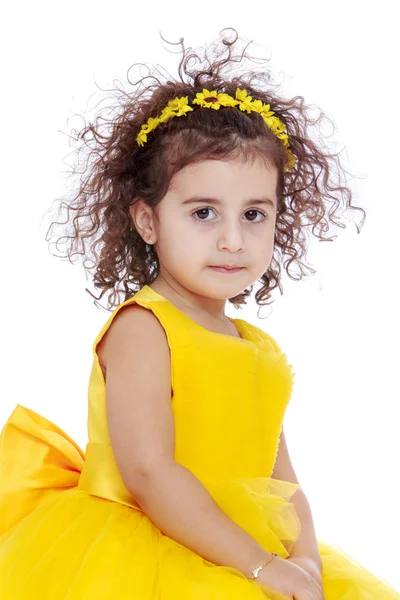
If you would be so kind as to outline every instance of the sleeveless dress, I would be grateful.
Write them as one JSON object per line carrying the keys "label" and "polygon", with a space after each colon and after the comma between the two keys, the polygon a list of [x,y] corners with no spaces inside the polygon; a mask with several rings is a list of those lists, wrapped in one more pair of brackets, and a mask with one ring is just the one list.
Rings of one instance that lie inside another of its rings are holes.
{"label": "sleeveless dress", "polygon": [[[287,558],[302,526],[291,498],[300,485],[272,478],[283,420],[292,390],[294,374],[286,356],[271,336],[243,319],[231,319],[241,337],[215,333],[202,327],[146,285],[113,311],[95,340],[88,392],[88,443],[84,452],[61,428],[33,410],[18,404],[3,428],[0,439],[0,599],[5,600],[256,600],[287,598],[248,578],[236,569],[212,563],[165,535],[146,515],[124,485],[114,458],[107,428],[105,382],[95,349],[120,309],[129,304],[136,303],[152,311],[165,330],[171,354],[171,397],[175,426],[175,460],[195,474],[225,513],[251,535],[267,550]],[[318,540],[323,566],[323,586],[326,600],[400,600],[400,596],[387,584],[357,563],[337,547]]]}

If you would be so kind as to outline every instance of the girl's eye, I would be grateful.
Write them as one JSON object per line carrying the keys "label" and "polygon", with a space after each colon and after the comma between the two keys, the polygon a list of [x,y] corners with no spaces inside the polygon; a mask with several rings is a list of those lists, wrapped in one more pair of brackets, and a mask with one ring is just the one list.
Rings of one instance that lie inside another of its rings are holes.
{"label": "girl's eye", "polygon": [[[261,211],[253,209],[249,209],[245,214],[253,213],[252,214],[252,218],[250,218],[250,221],[257,222],[261,222],[266,216],[266,214]],[[255,217],[258,212],[259,216],[260,214],[262,218],[257,221],[255,221],[254,215]]]}
{"label": "girl's eye", "polygon": [[197,218],[194,220],[201,221],[206,221],[207,219],[202,217],[206,217],[210,210],[211,211],[213,210],[210,208],[201,208],[203,209],[199,209],[192,214],[194,215],[198,215],[196,214],[201,213],[201,216],[198,220]]}
{"label": "girl's eye", "polygon": [[[212,208],[207,207],[196,210],[192,215],[198,215],[199,213],[199,218],[195,217],[195,221],[199,221],[207,222],[211,219],[207,219],[208,214],[210,211],[214,212]],[[244,214],[250,214],[250,219],[247,219],[253,222],[261,222],[266,216],[266,214],[259,210],[251,209]],[[262,216],[258,221],[255,220],[257,213]]]}

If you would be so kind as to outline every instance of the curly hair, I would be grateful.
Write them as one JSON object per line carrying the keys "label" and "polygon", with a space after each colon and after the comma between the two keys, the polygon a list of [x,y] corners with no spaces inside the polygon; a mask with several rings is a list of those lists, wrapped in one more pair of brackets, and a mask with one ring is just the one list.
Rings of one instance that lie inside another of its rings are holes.
{"label": "curly hair", "polygon": [[[255,299],[260,306],[272,302],[271,293],[278,285],[282,295],[281,270],[282,265],[292,280],[301,280],[308,272],[317,272],[301,260],[306,257],[309,231],[321,241],[332,241],[338,236],[326,237],[332,224],[342,228],[347,226],[335,217],[338,209],[355,210],[363,212],[362,226],[365,220],[365,210],[352,205],[352,192],[345,184],[345,171],[340,162],[339,153],[329,153],[321,138],[318,142],[313,141],[312,128],[318,126],[326,116],[320,109],[314,118],[310,115],[311,107],[306,105],[302,96],[286,99],[276,93],[270,71],[248,71],[227,76],[236,64],[248,59],[247,46],[237,53],[235,45],[239,39],[236,30],[229,28],[219,33],[221,38],[197,52],[185,47],[182,38],[178,44],[183,54],[178,68],[179,82],[155,69],[132,85],[135,91],[128,91],[118,88],[120,111],[114,105],[108,118],[101,112],[78,132],[77,169],[71,172],[81,177],[69,203],[61,199],[58,215],[66,207],[66,221],[51,223],[45,240],[51,239],[50,232],[54,225],[66,225],[65,234],[56,241],[66,240],[67,248],[63,255],[73,262],[73,255],[84,256],[83,264],[86,274],[94,270],[93,283],[101,292],[98,299],[86,288],[89,294],[98,301],[109,289],[108,311],[129,298],[145,284],[151,284],[159,274],[159,262],[155,247],[147,245],[134,226],[129,207],[140,198],[154,209],[167,192],[173,175],[187,165],[203,160],[261,156],[278,170],[276,226],[274,237],[274,253],[267,271],[262,275]],[[188,96],[189,102],[204,89],[235,95],[236,88],[245,89],[252,97],[270,105],[275,114],[284,124],[289,137],[290,147],[297,160],[295,167],[284,170],[285,150],[283,144],[266,125],[258,113],[241,111],[232,106],[217,110],[200,109],[162,123],[150,135],[143,147],[138,146],[136,138],[143,124],[151,117],[158,117],[169,101],[179,96]],[[228,301],[238,308],[252,292],[252,286]],[[79,155],[82,150],[87,155],[82,170],[79,166]],[[299,272],[291,273],[292,264]]]}

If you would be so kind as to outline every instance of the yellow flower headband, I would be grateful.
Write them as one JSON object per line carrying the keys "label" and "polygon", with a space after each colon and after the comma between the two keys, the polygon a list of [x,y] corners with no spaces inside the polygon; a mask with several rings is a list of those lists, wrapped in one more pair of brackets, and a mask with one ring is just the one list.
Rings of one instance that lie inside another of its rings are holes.
{"label": "yellow flower headband", "polygon": [[[251,95],[247,95],[247,91],[237,88],[235,98],[225,93],[220,93],[203,89],[203,93],[197,93],[195,98],[191,103],[204,108],[210,108],[217,110],[221,107],[232,107],[239,106],[240,110],[249,112],[258,112],[262,117],[265,123],[283,143],[286,149],[287,158],[285,166],[285,171],[289,169],[295,165],[297,159],[290,150],[289,138],[286,132],[286,127],[278,117],[274,116],[274,112],[270,110],[270,104],[265,104],[259,100],[253,100]],[[171,99],[162,111],[161,116],[156,118],[149,118],[147,122],[143,125],[136,139],[139,146],[143,146],[147,139],[147,135],[156,128],[159,124],[167,121],[171,118],[177,116],[183,116],[194,109],[188,103],[188,96]]]}

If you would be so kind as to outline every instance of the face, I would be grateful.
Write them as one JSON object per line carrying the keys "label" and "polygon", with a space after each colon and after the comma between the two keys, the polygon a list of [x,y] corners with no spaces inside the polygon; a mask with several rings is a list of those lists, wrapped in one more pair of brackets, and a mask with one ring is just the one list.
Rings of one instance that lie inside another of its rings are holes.
{"label": "face", "polygon": [[[237,295],[260,278],[268,268],[273,255],[277,200],[276,193],[278,171],[273,166],[269,167],[258,157],[252,162],[238,159],[225,161],[208,160],[185,167],[173,177],[168,191],[157,207],[156,214],[152,213],[144,231],[151,232],[160,263],[160,277],[173,286],[183,288],[189,292],[203,297],[226,300]],[[221,272],[211,267],[228,266],[242,267],[238,272]],[[136,224],[140,229],[141,223],[137,213]]]}

